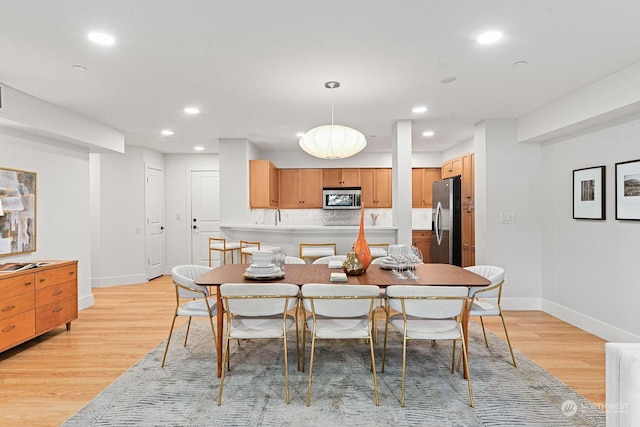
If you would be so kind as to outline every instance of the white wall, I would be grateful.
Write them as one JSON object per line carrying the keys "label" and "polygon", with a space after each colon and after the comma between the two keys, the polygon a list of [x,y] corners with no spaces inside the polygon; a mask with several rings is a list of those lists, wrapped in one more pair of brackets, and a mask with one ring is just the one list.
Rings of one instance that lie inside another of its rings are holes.
{"label": "white wall", "polygon": [[[640,132],[640,121],[634,121],[542,147],[543,180],[542,185],[542,207],[539,211],[543,218],[542,281],[542,306],[545,311],[611,341],[640,341],[640,324],[637,307],[640,296],[640,286],[638,270],[638,244],[640,240],[640,222],[615,220],[615,162],[640,159],[640,144],[637,137]],[[572,220],[572,184],[573,170],[588,167],[606,165],[606,221]]]}
{"label": "white wall", "polygon": [[10,256],[0,258],[0,263],[42,260],[78,260],[78,296],[80,309],[93,305],[93,296],[91,292],[91,253],[90,236],[91,230],[89,202],[89,155],[86,149],[71,145],[58,143],[44,137],[26,134],[0,127],[0,166],[37,172],[37,234],[36,251],[25,255]]}
{"label": "white wall", "polygon": [[138,147],[127,147],[126,153],[100,153],[99,189],[92,185],[92,191],[99,191],[100,219],[94,222],[93,236],[99,240],[93,242],[93,252],[96,256],[93,260],[92,283],[93,287],[102,287],[123,284],[139,283],[147,280],[145,262],[146,258],[145,223],[145,183],[144,150]]}
{"label": "white wall", "polygon": [[[476,264],[500,265],[506,270],[507,282],[504,292],[503,307],[507,309],[539,309],[540,291],[541,214],[543,210],[540,201],[541,157],[539,144],[525,144],[516,142],[517,128],[515,120],[488,120],[477,126],[476,135],[478,141],[476,161]],[[501,213],[514,214],[515,224],[503,224],[500,220]]]}

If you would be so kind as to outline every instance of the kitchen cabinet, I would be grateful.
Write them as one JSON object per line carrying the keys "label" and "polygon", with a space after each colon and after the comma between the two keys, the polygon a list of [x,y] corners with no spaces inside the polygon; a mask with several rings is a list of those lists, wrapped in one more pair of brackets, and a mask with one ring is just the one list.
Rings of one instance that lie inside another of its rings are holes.
{"label": "kitchen cabinet", "polygon": [[475,157],[473,153],[468,153],[442,163],[442,169],[443,179],[447,177],[460,175],[461,179],[462,226],[462,267],[470,266],[475,264],[475,201],[474,197],[475,177]]}
{"label": "kitchen cabinet", "polygon": [[432,185],[434,181],[439,181],[441,178],[441,168],[414,168],[412,171],[412,208],[428,208],[432,207]]}
{"label": "kitchen cabinet", "polygon": [[279,187],[278,170],[269,160],[250,160],[249,164],[250,186],[250,208],[278,208]]}
{"label": "kitchen cabinet", "polygon": [[475,158],[473,153],[462,156],[462,175],[461,173],[462,180],[461,184],[462,202],[463,204],[468,203],[474,204],[474,190],[475,182],[474,175],[475,177],[474,162]]}
{"label": "kitchen cabinet", "polygon": [[333,168],[329,169],[323,169],[323,187],[360,187],[360,169],[355,168],[346,169]]}
{"label": "kitchen cabinet", "polygon": [[456,157],[456,158],[446,161],[442,163],[442,179],[458,176],[462,174],[462,157]]}
{"label": "kitchen cabinet", "polygon": [[418,248],[422,252],[423,256],[423,263],[430,263],[431,234],[431,230],[412,230],[412,244]]}
{"label": "kitchen cabinet", "polygon": [[280,169],[278,173],[279,177],[279,207],[285,209],[305,209],[322,208],[323,169]]}
{"label": "kitchen cabinet", "polygon": [[364,208],[392,208],[392,191],[391,187],[392,171],[390,168],[382,168],[380,169],[370,168],[360,169],[360,177],[362,192],[362,203]]}
{"label": "kitchen cabinet", "polygon": [[473,204],[463,204],[462,213],[462,266],[465,267],[475,265],[475,208]]}
{"label": "kitchen cabinet", "polygon": [[70,331],[71,321],[77,319],[78,315],[77,302],[77,261],[56,261],[44,266],[19,272],[8,272],[0,273],[0,352],[8,349],[49,331],[66,323],[66,329]]}

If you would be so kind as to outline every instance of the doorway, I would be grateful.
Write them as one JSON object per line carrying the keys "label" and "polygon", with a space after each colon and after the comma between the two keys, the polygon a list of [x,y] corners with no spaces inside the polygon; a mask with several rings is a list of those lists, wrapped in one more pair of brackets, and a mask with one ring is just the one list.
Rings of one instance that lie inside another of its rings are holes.
{"label": "doorway", "polygon": [[164,274],[165,264],[164,211],[164,171],[160,169],[147,166],[145,168],[145,197],[146,225],[145,229],[146,237],[146,272],[147,280],[151,280]]}
{"label": "doorway", "polygon": [[[220,237],[220,202],[219,198],[220,192],[219,185],[220,187],[219,171],[191,171],[191,220],[190,224],[191,232],[191,251],[192,255],[191,260],[192,264],[208,266],[209,262],[208,237]],[[215,256],[212,260],[212,268],[220,265],[219,257]]]}

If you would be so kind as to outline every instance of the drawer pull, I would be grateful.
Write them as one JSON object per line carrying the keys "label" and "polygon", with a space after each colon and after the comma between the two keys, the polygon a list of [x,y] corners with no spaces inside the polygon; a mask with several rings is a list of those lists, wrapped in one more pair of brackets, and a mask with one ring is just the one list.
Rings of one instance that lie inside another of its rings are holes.
{"label": "drawer pull", "polygon": [[61,290],[57,290],[51,294],[53,295],[51,296],[56,296],[61,294],[64,292]]}
{"label": "drawer pull", "polygon": [[2,332],[8,332],[15,328],[15,325],[11,324],[12,325],[8,325],[2,329]]}
{"label": "drawer pull", "polygon": [[61,311],[63,308],[59,306],[55,308],[55,310],[54,308],[52,312],[56,313]]}
{"label": "drawer pull", "polygon": [[13,305],[9,305],[11,306],[7,306],[2,309],[2,312],[7,312],[12,310],[17,306]]}
{"label": "drawer pull", "polygon": [[27,281],[26,283],[25,281],[25,286],[30,286],[32,283],[32,281]]}
{"label": "drawer pull", "polygon": [[41,279],[40,277],[40,280],[38,281],[43,282],[46,280],[43,276]]}
{"label": "drawer pull", "polygon": [[69,274],[69,275],[73,275],[74,273],[74,271],[70,271]]}

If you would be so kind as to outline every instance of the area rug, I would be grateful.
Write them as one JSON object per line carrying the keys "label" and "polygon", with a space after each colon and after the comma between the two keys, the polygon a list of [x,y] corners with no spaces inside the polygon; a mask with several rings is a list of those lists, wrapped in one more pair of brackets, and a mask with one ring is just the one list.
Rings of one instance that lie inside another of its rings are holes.
{"label": "area rug", "polygon": [[470,408],[467,384],[460,372],[450,373],[451,342],[432,343],[419,341],[411,342],[407,354],[406,407],[400,407],[402,344],[399,334],[390,332],[385,373],[380,373],[382,354],[382,322],[376,352],[380,406],[375,405],[372,376],[369,367],[369,345],[363,341],[320,341],[317,346],[314,370],[311,407],[306,406],[308,372],[297,371],[295,360],[295,332],[289,335],[290,390],[291,404],[285,404],[282,341],[265,340],[231,342],[231,371],[226,375],[222,405],[217,407],[219,380],[216,376],[216,358],[208,323],[194,322],[186,349],[182,346],[184,328],[174,335],[164,369],[160,367],[165,344],[161,343],[65,423],[63,427],[82,426],[367,426],[375,425],[422,426],[605,426],[605,413],[516,350],[517,368],[512,367],[506,343],[487,331],[490,347],[485,347],[480,326],[472,321],[470,325],[470,366],[475,408]]}

